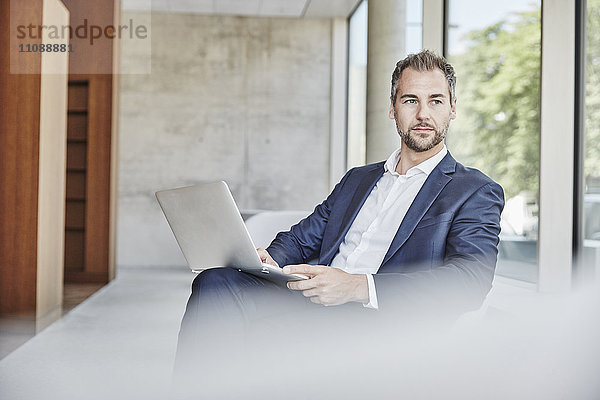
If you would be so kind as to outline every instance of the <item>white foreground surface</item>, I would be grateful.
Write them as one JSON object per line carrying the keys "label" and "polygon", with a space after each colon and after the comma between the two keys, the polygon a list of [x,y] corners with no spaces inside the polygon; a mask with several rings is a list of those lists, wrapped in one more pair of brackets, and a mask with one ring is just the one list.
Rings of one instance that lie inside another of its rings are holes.
{"label": "white foreground surface", "polygon": [[[497,285],[488,299],[491,306],[483,315],[463,319],[449,332],[430,332],[424,337],[407,341],[399,340],[401,325],[382,333],[378,341],[365,343],[365,337],[340,337],[340,343],[348,342],[341,354],[319,348],[318,343],[306,349],[308,364],[294,358],[288,364],[274,365],[273,361],[281,355],[281,347],[273,355],[267,351],[251,363],[254,372],[264,371],[269,380],[248,379],[248,374],[236,374],[227,356],[223,357],[223,373],[194,386],[192,391],[172,392],[171,379],[179,326],[194,275],[185,268],[166,269],[120,269],[118,278],[58,321],[0,361],[0,399],[20,400],[43,399],[119,399],[136,400],[205,398],[258,399],[320,399],[399,398],[422,399],[600,399],[600,339],[600,291],[596,287],[574,296],[521,296]],[[336,355],[335,359],[324,358],[323,354]]]}
{"label": "white foreground surface", "polygon": [[9,355],[0,362],[0,398],[9,400],[57,399],[165,399],[169,389],[179,326],[194,275],[187,268],[168,269],[120,269],[117,279],[102,289],[62,318]]}

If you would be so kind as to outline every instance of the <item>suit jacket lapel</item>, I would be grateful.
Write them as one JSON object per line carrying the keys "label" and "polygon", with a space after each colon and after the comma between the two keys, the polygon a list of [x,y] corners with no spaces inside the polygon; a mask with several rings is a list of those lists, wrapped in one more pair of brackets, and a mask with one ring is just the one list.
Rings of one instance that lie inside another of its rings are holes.
{"label": "suit jacket lapel", "polygon": [[410,236],[420,221],[435,201],[445,186],[453,178],[449,175],[455,171],[456,162],[449,152],[433,170],[425,182],[409,208],[385,256],[381,265],[383,265],[397,252]]}
{"label": "suit jacket lapel", "polygon": [[323,244],[326,250],[322,252],[321,262],[328,264],[333,258],[356,216],[373,188],[384,173],[383,163],[378,163],[370,170],[366,172],[365,176],[361,179],[354,192],[344,215],[339,226],[337,234],[332,237],[335,241]]}
{"label": "suit jacket lapel", "polygon": [[382,167],[380,168],[374,168],[370,171],[368,171],[364,179],[362,179],[356,189],[344,216],[340,225],[338,236],[344,237],[353,221],[372,190],[383,174],[385,169]]}

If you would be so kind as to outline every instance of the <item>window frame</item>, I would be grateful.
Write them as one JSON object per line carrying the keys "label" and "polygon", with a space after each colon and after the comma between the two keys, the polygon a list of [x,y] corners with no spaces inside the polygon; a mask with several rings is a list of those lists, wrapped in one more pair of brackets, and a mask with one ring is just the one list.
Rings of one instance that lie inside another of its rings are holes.
{"label": "window frame", "polygon": [[[583,178],[584,90],[585,24],[586,0],[551,1],[542,0],[542,31],[540,99],[540,174],[538,246],[538,274],[537,291],[555,293],[570,291],[576,268],[576,257],[581,254],[583,245],[582,236]],[[447,56],[449,0],[424,0],[423,30],[429,29],[443,17],[443,35],[423,33],[424,48],[443,48],[443,54]],[[564,132],[573,131],[573,141],[565,140]],[[564,204],[572,204],[572,212],[564,213]],[[555,191],[557,180],[567,190]],[[557,105],[556,98],[573,100]],[[522,281],[513,279],[520,287]],[[556,225],[570,228],[556,229]],[[426,44],[425,38],[431,38]]]}

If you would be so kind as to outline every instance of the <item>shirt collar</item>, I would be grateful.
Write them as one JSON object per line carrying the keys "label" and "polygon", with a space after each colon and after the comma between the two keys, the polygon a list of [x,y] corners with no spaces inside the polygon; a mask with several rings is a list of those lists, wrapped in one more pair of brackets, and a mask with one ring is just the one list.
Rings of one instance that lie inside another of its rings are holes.
{"label": "shirt collar", "polygon": [[[407,171],[407,175],[413,175],[419,171],[429,175],[433,170],[446,155],[448,152],[446,145],[444,145],[442,149],[436,154],[428,159],[417,165],[411,168]],[[400,160],[401,147],[393,152],[387,160],[384,165],[384,170],[387,172],[398,175],[395,171],[397,165]]]}

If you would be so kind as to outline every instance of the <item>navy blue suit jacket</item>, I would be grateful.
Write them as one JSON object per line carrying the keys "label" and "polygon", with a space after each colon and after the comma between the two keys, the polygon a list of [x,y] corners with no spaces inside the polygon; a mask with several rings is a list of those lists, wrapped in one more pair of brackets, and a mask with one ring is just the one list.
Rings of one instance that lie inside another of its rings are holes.
{"label": "navy blue suit jacket", "polygon": [[[450,302],[465,310],[479,307],[491,287],[496,261],[501,212],[504,205],[503,189],[480,171],[462,166],[448,153],[430,174],[406,214],[374,278],[380,310],[392,305],[407,307],[427,305],[438,307]],[[279,233],[267,250],[280,266],[303,263],[316,258],[321,265],[330,265],[352,223],[369,194],[384,172],[384,162],[350,169],[327,198],[315,208],[314,212],[287,231]]]}

